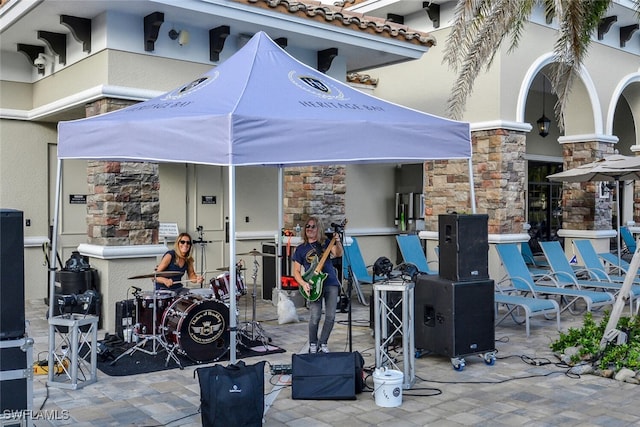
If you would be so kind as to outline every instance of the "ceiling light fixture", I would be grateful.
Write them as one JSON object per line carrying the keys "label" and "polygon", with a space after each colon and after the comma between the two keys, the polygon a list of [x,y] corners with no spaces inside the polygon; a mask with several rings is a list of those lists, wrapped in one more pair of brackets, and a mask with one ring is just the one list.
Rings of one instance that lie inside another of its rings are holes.
{"label": "ceiling light fixture", "polygon": [[190,35],[188,31],[184,30],[176,31],[175,29],[171,29],[168,34],[170,39],[175,40],[177,40],[178,44],[181,46],[188,44],[190,39]]}
{"label": "ceiling light fixture", "polygon": [[540,136],[545,137],[549,134],[550,123],[551,123],[550,119],[546,117],[545,113],[546,91],[546,77],[542,75],[543,83],[542,104],[543,108],[542,109],[542,115],[537,121],[538,130]]}

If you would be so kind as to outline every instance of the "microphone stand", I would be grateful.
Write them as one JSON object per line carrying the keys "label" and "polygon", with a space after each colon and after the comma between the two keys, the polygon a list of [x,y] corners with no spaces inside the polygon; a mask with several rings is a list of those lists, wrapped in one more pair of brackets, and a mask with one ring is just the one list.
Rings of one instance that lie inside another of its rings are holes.
{"label": "microphone stand", "polygon": [[[204,277],[205,271],[204,259],[205,257],[205,248],[208,243],[212,243],[212,241],[207,241],[203,239],[204,235],[203,229],[202,225],[197,227],[198,236],[198,240],[193,240],[192,242],[194,245],[197,244],[199,245],[200,275],[202,277]],[[203,282],[200,284],[201,288],[204,286],[204,279]]]}
{"label": "microphone stand", "polygon": [[[351,263],[347,259],[348,265],[347,290],[346,292],[347,306],[347,322],[348,330],[347,328],[348,338],[349,352],[352,352],[352,303],[353,273]],[[334,232],[339,233],[340,237],[341,244],[343,245],[343,249],[342,262],[341,269],[343,269],[342,265],[344,265],[344,258],[349,255],[344,250],[344,245],[346,244],[345,235],[344,229],[340,229],[340,227],[335,227]]]}
{"label": "microphone stand", "polygon": [[349,265],[348,270],[349,276],[347,280],[347,294],[348,314],[347,318],[348,326],[348,334],[349,352],[352,352],[352,310],[351,301],[352,295],[353,277],[353,273],[351,265]]}

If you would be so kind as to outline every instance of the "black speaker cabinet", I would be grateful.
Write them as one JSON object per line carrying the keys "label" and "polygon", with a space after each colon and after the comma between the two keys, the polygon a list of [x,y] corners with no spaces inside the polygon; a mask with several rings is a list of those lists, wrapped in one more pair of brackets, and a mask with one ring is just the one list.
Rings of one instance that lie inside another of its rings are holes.
{"label": "black speaker cabinet", "polygon": [[[288,258],[286,253],[287,249],[286,244],[283,244],[281,248],[281,257],[263,257],[262,262],[262,299],[267,300],[272,300],[273,290],[276,286],[276,259],[280,258],[281,266],[281,274],[284,276],[288,276],[292,275],[290,256]],[[262,246],[262,253],[276,255],[277,248],[275,243],[264,243]],[[291,255],[293,255],[294,248],[292,245],[291,250]]]}
{"label": "black speaker cabinet", "polygon": [[470,354],[487,352],[495,350],[494,305],[494,280],[457,282],[431,275],[422,274],[417,277],[414,291],[415,301],[415,347],[449,357],[457,357]]}
{"label": "black speaker cabinet", "polygon": [[0,209],[0,340],[22,338],[25,334],[25,310],[24,303],[25,299],[24,282],[24,245],[23,212],[11,209]]}
{"label": "black speaker cabinet", "polygon": [[440,277],[455,281],[473,281],[489,279],[488,268],[488,216],[481,214],[466,215],[452,214],[439,215],[439,273]]}
{"label": "black speaker cabinet", "polygon": [[356,400],[356,394],[362,391],[362,383],[361,385],[363,357],[357,352],[334,352],[330,353],[304,354],[292,354],[292,399],[329,400]]}
{"label": "black speaker cabinet", "polygon": [[134,299],[125,300],[116,302],[115,313],[116,317],[115,330],[115,335],[124,341],[125,337],[125,330],[134,326],[136,322],[136,307]]}

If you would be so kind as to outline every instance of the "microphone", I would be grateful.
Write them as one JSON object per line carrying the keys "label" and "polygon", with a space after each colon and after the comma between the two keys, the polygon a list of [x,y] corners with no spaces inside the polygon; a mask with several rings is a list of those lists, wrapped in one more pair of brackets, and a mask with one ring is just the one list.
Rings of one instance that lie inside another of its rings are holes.
{"label": "microphone", "polygon": [[331,228],[332,228],[337,231],[341,231],[344,230],[344,224],[337,224],[334,222],[331,223]]}
{"label": "microphone", "polygon": [[142,289],[138,287],[132,286],[133,289],[137,292],[141,292],[142,290]]}

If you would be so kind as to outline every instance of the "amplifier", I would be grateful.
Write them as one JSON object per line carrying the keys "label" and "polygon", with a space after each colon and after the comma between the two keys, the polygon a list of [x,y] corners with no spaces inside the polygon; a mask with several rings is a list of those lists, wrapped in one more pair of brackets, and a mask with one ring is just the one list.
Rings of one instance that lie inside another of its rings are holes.
{"label": "amplifier", "polygon": [[115,315],[116,319],[115,329],[115,333],[121,340],[125,341],[125,330],[133,327],[136,322],[136,305],[134,299],[125,300],[116,302],[116,311]]}

